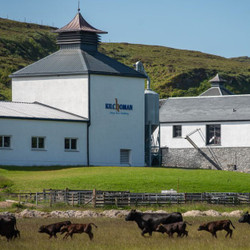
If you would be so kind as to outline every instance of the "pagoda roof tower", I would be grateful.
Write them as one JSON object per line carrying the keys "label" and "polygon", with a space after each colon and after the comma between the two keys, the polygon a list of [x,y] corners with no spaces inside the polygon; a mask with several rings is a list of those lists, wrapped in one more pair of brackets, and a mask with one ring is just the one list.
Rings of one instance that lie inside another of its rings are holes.
{"label": "pagoda roof tower", "polygon": [[100,38],[99,34],[106,34],[107,32],[95,28],[84,19],[78,9],[78,12],[71,22],[61,28],[52,32],[58,33],[57,43],[60,47],[59,51],[56,52],[22,69],[12,74],[10,77],[14,78],[21,77],[47,76],[70,75],[81,75],[91,74],[112,75],[134,77],[145,78],[145,75],[99,52],[98,51],[98,46],[100,42]]}

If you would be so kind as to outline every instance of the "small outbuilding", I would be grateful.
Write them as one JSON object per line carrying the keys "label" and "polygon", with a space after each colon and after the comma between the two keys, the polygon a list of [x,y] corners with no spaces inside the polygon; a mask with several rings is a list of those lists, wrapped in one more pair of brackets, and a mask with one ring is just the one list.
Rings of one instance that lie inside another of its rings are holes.
{"label": "small outbuilding", "polygon": [[234,95],[223,86],[223,81],[218,74],[216,77],[211,80],[212,85],[210,89],[197,97],[185,97],[169,98],[165,100],[161,100],[160,117],[160,136],[163,166],[187,168],[207,168],[229,170],[236,170],[250,172],[250,95]]}

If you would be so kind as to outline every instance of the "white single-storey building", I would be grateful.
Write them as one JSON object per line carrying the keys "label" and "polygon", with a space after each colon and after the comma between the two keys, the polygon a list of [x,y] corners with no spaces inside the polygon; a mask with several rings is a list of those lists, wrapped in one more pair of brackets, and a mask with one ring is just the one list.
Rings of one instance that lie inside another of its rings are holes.
{"label": "white single-storey building", "polygon": [[218,75],[211,80],[213,86],[198,97],[186,97],[170,98],[161,101],[160,116],[160,136],[162,155],[162,165],[172,167],[209,168],[235,170],[250,172],[250,95],[234,95],[222,86],[222,81]]}
{"label": "white single-storey building", "polygon": [[57,39],[60,50],[12,74],[12,102],[0,102],[0,165],[80,165],[145,166],[145,108],[144,93],[145,75],[98,52],[99,35],[106,32],[96,29],[85,21],[79,11],[72,21],[67,25],[55,31],[59,34]]}

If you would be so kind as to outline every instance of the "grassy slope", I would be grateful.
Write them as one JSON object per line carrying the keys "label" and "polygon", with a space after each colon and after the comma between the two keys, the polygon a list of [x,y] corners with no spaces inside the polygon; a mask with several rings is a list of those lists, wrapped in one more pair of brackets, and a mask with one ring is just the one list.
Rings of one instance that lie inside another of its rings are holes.
{"label": "grassy slope", "polygon": [[177,190],[179,181],[179,192],[204,192],[208,191],[229,192],[250,192],[250,175],[242,173],[211,170],[185,170],[177,169],[155,168],[150,168],[110,167],[76,167],[72,168],[50,167],[29,167],[25,168],[11,167],[0,167],[0,175],[8,178],[13,182],[12,191],[18,191],[22,190],[31,191],[42,191],[43,188],[62,189],[68,188],[73,189],[91,190],[95,188],[99,190],[115,190],[119,191],[128,190],[132,192],[157,192],[172,188]]}
{"label": "grassy slope", "polygon": [[[147,71],[151,79],[153,89],[160,93],[161,97],[173,96],[198,95],[210,86],[208,80],[218,72],[228,80],[226,87],[230,90],[236,93],[250,93],[250,61],[247,57],[228,59],[195,51],[182,50],[158,46],[150,46],[137,44],[117,43],[101,43],[100,51],[131,67],[136,61],[141,60],[144,64]],[[56,35],[51,33],[52,27],[23,23],[0,18],[0,93],[10,100],[11,96],[9,74],[57,50],[55,39]]]}
{"label": "grassy slope", "polygon": [[11,98],[10,84],[12,82],[8,76],[13,72],[40,59],[57,50],[57,47],[55,43],[55,35],[51,31],[55,28],[40,25],[24,23],[0,18],[0,94],[4,95],[9,101]]}

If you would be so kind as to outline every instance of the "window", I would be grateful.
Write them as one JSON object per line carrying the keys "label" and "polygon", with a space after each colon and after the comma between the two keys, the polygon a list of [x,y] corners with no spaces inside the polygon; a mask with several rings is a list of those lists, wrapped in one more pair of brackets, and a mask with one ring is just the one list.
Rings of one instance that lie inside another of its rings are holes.
{"label": "window", "polygon": [[182,137],[182,126],[180,125],[174,125],[173,128],[173,136],[174,138],[178,137]]}
{"label": "window", "polygon": [[0,148],[10,148],[11,144],[11,137],[10,136],[6,136],[0,135]]}
{"label": "window", "polygon": [[32,137],[31,140],[31,148],[34,149],[45,149],[45,137]]}
{"label": "window", "polygon": [[77,138],[65,138],[64,145],[65,150],[70,151],[76,151],[77,149]]}
{"label": "window", "polygon": [[131,150],[125,149],[120,149],[120,164],[123,164],[130,165],[130,154]]}
{"label": "window", "polygon": [[206,144],[209,145],[220,145],[221,143],[221,125],[219,124],[215,124],[213,125],[207,125],[206,128]]}

